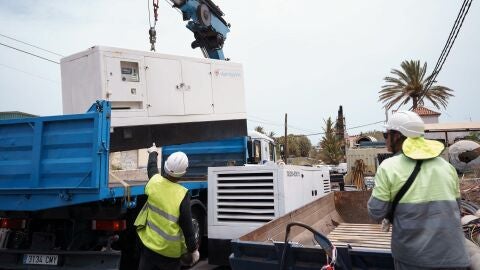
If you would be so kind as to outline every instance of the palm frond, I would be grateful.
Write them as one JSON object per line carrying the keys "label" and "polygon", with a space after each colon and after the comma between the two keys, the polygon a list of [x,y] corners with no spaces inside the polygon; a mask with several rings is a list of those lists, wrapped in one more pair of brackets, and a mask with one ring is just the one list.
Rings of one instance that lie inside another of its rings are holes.
{"label": "palm frond", "polygon": [[[426,62],[421,65],[419,60],[405,60],[400,65],[401,69],[392,69],[390,73],[396,76],[386,76],[384,79],[385,83],[379,92],[379,101],[383,103],[383,107],[389,109],[393,107],[396,104],[404,105],[412,101],[416,104],[419,98],[424,92],[427,82],[432,79],[433,74],[428,75],[425,79],[427,72],[427,64]],[[439,108],[440,106],[446,108],[449,98],[453,96],[453,90],[447,87],[438,85],[433,85],[425,94],[425,99],[431,102],[435,107]]]}

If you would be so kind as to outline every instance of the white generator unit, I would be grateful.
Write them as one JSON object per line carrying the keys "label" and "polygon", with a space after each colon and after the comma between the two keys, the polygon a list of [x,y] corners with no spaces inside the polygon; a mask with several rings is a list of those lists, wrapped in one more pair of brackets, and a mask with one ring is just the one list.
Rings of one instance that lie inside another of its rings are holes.
{"label": "white generator unit", "polygon": [[212,121],[238,119],[246,119],[245,99],[242,64],[219,60],[186,57],[107,47],[95,46],[87,50],[61,59],[62,94],[64,114],[83,113],[97,100],[102,99],[111,101],[112,109],[112,127],[205,121]]}
{"label": "white generator unit", "polygon": [[149,147],[154,140],[159,145],[178,144],[188,142],[217,139],[247,135],[245,97],[242,65],[228,61],[186,57],[107,47],[95,46],[89,49],[61,59],[62,94],[64,114],[84,113],[95,101],[101,99],[110,101],[112,109],[111,121],[113,146],[110,151],[121,151]]}
{"label": "white generator unit", "polygon": [[231,167],[210,167],[208,171],[208,227],[209,249],[220,246],[225,243],[229,246],[230,240],[241,236],[276,218],[300,207],[330,192],[330,178],[328,169],[312,167],[287,165],[262,165],[257,166]]}

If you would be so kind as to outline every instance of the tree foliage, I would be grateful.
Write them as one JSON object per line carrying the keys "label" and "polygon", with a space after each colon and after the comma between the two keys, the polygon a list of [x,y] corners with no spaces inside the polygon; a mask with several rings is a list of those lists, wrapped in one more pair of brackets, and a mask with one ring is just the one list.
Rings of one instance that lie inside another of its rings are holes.
{"label": "tree foliage", "polygon": [[[312,147],[310,140],[306,136],[302,135],[298,135],[288,134],[288,140],[289,156],[302,157],[308,157]],[[257,126],[253,129],[258,132],[266,135],[274,140],[277,145],[285,144],[284,136],[279,137],[275,137],[276,133],[272,131],[268,132],[261,126]],[[277,151],[279,151],[279,147],[277,146]]]}
{"label": "tree foliage", "polygon": [[[307,157],[309,156],[312,145],[310,141],[306,136],[302,135],[297,135],[289,134],[287,138],[288,138],[288,150],[289,156],[300,157]],[[282,136],[275,139],[276,143],[285,145],[285,138],[286,137]]]}
{"label": "tree foliage", "polygon": [[333,164],[337,165],[343,158],[343,154],[341,148],[342,141],[336,136],[333,120],[332,122],[331,117],[324,121],[326,126],[323,128],[324,134],[319,144],[321,149],[320,152],[320,157],[325,163],[329,164]]}
{"label": "tree foliage", "polygon": [[473,140],[471,141],[479,142],[480,144],[480,132],[470,132],[470,134],[464,137],[466,138],[463,139],[469,140]]}
{"label": "tree foliage", "polygon": [[310,141],[306,136],[302,135],[300,136],[296,136],[296,140],[298,145],[298,150],[301,157],[307,157],[309,156],[312,145]]}
{"label": "tree foliage", "polygon": [[273,139],[275,139],[275,136],[277,134],[273,131],[268,132],[261,126],[256,126],[254,129],[254,130],[267,136]]}
{"label": "tree foliage", "polygon": [[263,127],[261,126],[257,126],[253,129],[256,131],[263,134],[267,134],[266,133]]}
{"label": "tree foliage", "polygon": [[[422,67],[419,60],[416,61],[411,60],[401,62],[401,70],[396,69],[392,69],[391,74],[396,75],[393,77],[386,76],[384,79],[386,83],[379,92],[379,99],[384,105],[383,107],[388,110],[397,104],[404,105],[412,101],[412,108],[417,108],[422,94],[425,91],[427,83],[430,79],[432,75],[425,77],[427,66],[426,61]],[[427,100],[433,104],[436,108],[440,109],[440,107],[446,108],[448,103],[448,99],[453,96],[453,90],[444,86],[432,84],[429,90],[425,93],[424,100]]]}

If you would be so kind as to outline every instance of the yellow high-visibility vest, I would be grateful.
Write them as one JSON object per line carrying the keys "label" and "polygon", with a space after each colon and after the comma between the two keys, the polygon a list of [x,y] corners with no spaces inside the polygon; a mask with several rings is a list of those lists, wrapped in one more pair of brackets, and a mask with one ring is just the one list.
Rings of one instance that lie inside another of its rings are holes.
{"label": "yellow high-visibility vest", "polygon": [[145,188],[145,193],[149,198],[137,217],[134,224],[137,228],[137,232],[142,242],[146,247],[155,252],[164,256],[174,258],[179,258],[182,254],[186,252],[186,245],[182,230],[178,224],[178,220],[180,213],[180,205],[188,190],[184,187],[176,183],[172,182],[157,174],[150,179]]}

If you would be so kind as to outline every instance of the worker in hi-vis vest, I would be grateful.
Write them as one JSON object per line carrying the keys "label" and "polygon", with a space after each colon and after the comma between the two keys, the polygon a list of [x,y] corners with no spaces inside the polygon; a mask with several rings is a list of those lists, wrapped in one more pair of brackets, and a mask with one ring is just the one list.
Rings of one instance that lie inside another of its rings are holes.
{"label": "worker in hi-vis vest", "polygon": [[200,255],[199,253],[192,222],[192,216],[190,206],[190,196],[187,189],[177,183],[181,176],[185,175],[188,164],[188,159],[184,152],[175,152],[169,156],[164,165],[164,172],[163,176],[159,174],[157,163],[158,150],[154,143],[148,150],[149,154],[147,169],[149,180],[145,188],[145,193],[148,197],[147,201],[135,221],[138,235],[141,241],[142,247],[139,266],[138,270],[147,270],[180,269],[181,265],[194,265],[199,259]]}
{"label": "worker in hi-vis vest", "polygon": [[[379,221],[383,220],[383,229],[387,231],[391,222],[392,228],[391,250],[396,270],[466,269],[470,264],[460,219],[460,199],[459,180],[456,171],[452,165],[439,156],[445,147],[441,142],[424,139],[424,124],[422,120],[416,113],[409,111],[400,111],[393,114],[386,125],[385,137],[387,149],[395,155],[383,161],[378,168],[375,177],[375,186],[368,204],[369,215],[375,220]],[[398,198],[396,194],[404,194]],[[405,184],[404,191],[400,191]]]}

